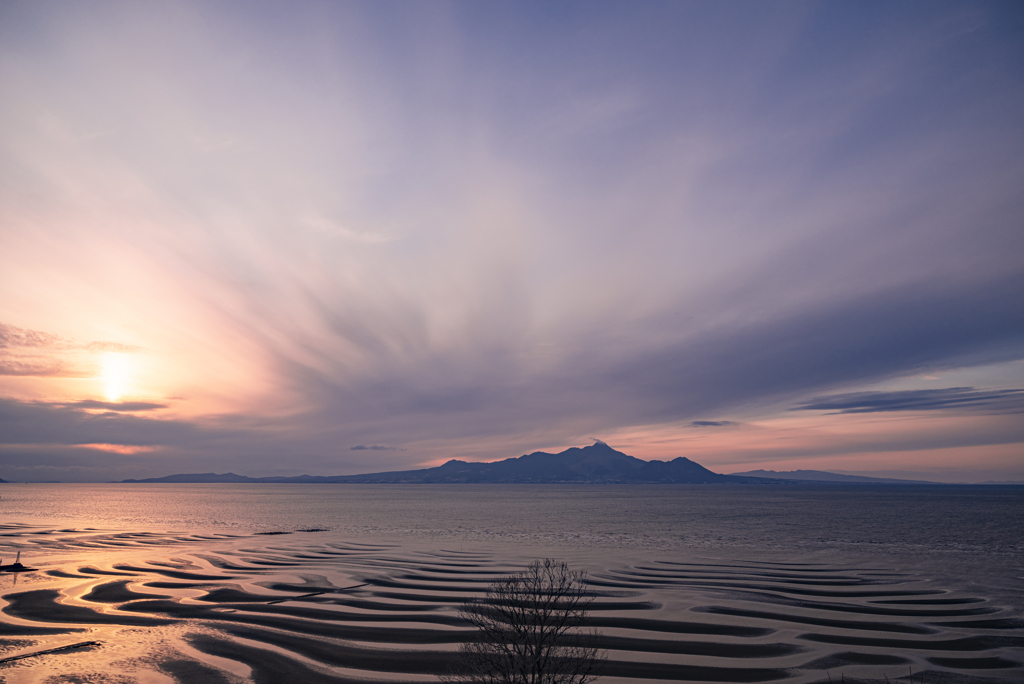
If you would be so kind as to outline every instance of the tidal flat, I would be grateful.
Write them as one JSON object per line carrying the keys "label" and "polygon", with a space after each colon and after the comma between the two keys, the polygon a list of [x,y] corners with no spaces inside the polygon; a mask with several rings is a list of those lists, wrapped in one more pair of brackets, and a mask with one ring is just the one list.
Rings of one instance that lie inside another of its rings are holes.
{"label": "tidal flat", "polygon": [[12,559],[18,550],[35,572],[0,575],[0,660],[76,644],[90,645],[1,663],[3,682],[428,682],[447,672],[458,646],[473,634],[457,615],[460,603],[483,595],[489,583],[539,557],[557,557],[586,572],[593,597],[588,626],[600,632],[599,645],[608,653],[600,682],[817,682],[860,679],[968,683],[1019,681],[1024,675],[1024,624],[1021,600],[1024,488],[478,486],[252,485],[9,485],[0,490],[0,555]]}

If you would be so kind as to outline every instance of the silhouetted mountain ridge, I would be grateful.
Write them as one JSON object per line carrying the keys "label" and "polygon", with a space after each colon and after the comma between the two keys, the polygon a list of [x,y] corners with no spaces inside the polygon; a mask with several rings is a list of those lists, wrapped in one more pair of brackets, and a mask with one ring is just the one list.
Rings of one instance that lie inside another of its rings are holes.
{"label": "silhouetted mountain ridge", "polygon": [[194,474],[179,474],[156,478],[141,479],[137,480],[129,479],[120,482],[126,483],[251,483],[260,482],[283,481],[294,478],[253,478],[232,473],[217,474],[213,473],[198,473]]}
{"label": "silhouetted mountain ridge", "polygon": [[738,476],[764,478],[778,480],[794,480],[804,482],[810,482],[864,484],[937,484],[925,481],[884,478],[833,473],[825,471],[807,470],[786,471],[780,472],[762,469],[733,474]]}
{"label": "silhouetted mountain ridge", "polygon": [[590,483],[619,484],[655,484],[766,483],[766,479],[717,474],[684,457],[679,457],[670,461],[645,461],[620,452],[602,442],[587,447],[571,448],[556,454],[538,451],[518,457],[490,463],[468,462],[454,459],[434,468],[343,476],[310,476],[253,478],[232,473],[172,475],[168,477],[121,481],[125,483],[414,483],[520,483],[551,484]]}

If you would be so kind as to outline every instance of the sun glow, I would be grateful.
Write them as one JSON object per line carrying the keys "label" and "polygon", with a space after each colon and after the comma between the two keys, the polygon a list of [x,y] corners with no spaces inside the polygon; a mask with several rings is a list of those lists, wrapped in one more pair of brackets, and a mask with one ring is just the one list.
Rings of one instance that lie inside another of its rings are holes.
{"label": "sun glow", "polygon": [[101,363],[102,368],[101,375],[104,385],[104,393],[108,401],[115,402],[120,400],[127,390],[130,371],[130,363],[126,354],[115,352],[104,352]]}

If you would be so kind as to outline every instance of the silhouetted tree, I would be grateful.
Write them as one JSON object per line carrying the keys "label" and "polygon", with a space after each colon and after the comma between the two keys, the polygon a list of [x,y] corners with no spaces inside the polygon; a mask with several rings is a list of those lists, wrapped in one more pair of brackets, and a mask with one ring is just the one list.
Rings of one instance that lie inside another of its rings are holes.
{"label": "silhouetted tree", "polygon": [[491,584],[485,598],[465,604],[459,614],[479,630],[479,639],[460,646],[460,673],[442,679],[447,682],[499,684],[585,684],[596,678],[595,670],[605,656],[593,644],[596,634],[580,630],[591,602],[586,590],[586,574],[570,570],[566,563],[545,559],[532,562],[525,570],[500,579]]}

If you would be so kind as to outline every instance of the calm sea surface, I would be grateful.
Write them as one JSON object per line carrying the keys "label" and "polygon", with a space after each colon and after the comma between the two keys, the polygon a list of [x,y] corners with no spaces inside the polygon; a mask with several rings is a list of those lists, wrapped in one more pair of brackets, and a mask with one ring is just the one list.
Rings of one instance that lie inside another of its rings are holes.
{"label": "calm sea surface", "polygon": [[244,534],[321,527],[351,539],[426,543],[445,547],[475,545],[551,551],[640,552],[653,556],[699,555],[774,560],[810,556],[820,560],[923,564],[943,574],[981,573],[996,585],[1019,581],[1024,573],[1024,486],[735,486],[353,485],[208,485],[12,484],[0,486],[0,522],[47,526],[209,534]]}

